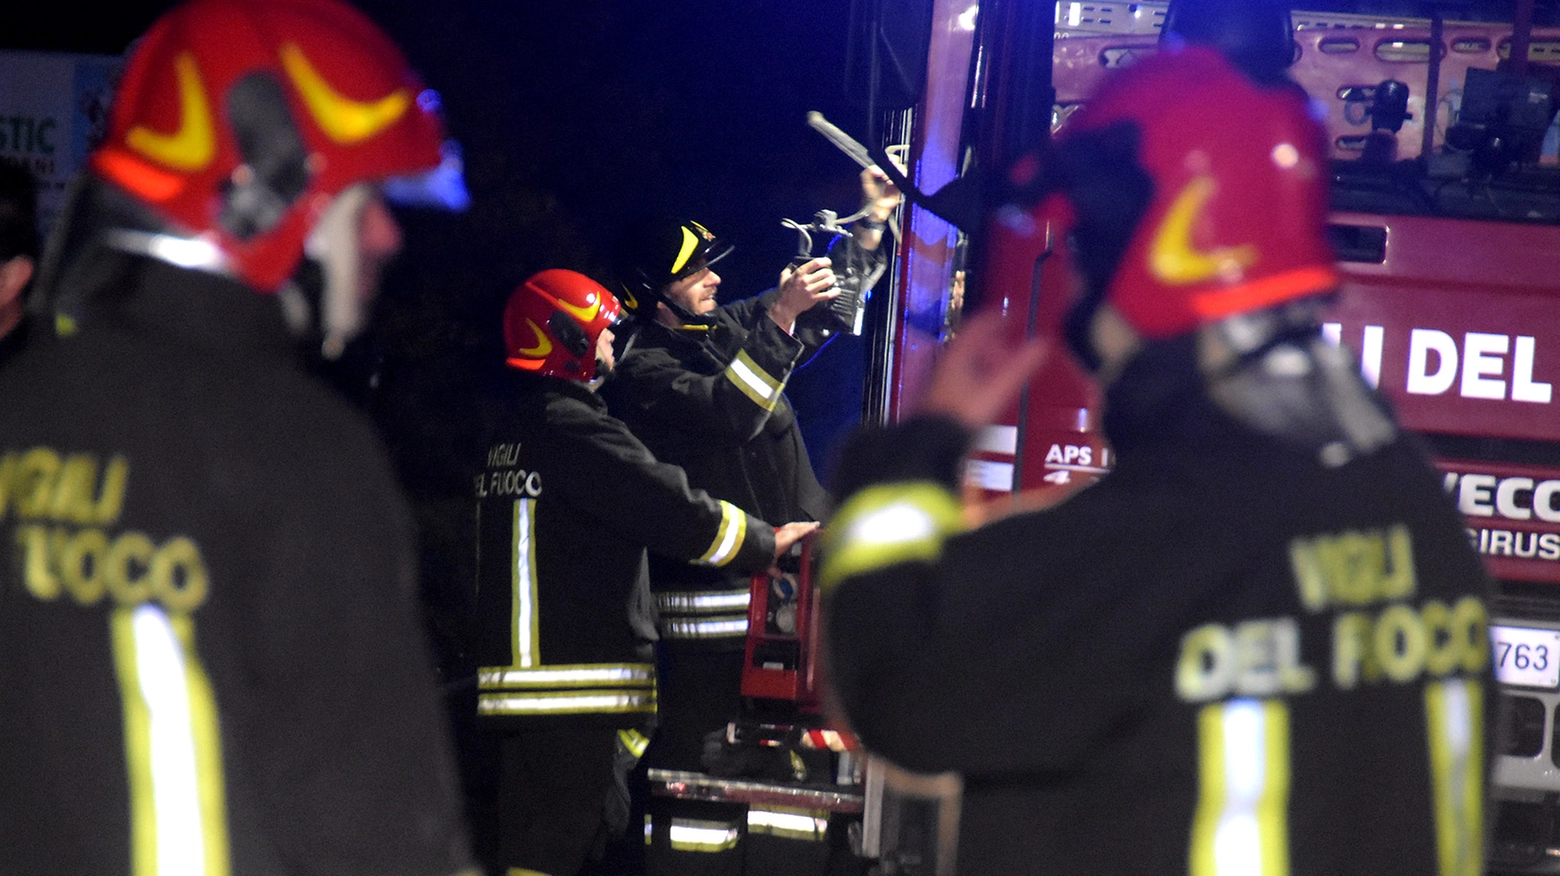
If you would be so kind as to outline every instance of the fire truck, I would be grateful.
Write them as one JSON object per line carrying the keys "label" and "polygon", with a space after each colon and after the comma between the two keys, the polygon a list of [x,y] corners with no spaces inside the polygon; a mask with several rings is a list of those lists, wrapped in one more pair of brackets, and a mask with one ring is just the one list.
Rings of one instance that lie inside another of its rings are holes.
{"label": "fire truck", "polygon": [[[1497,586],[1492,625],[1493,663],[1505,700],[1501,727],[1489,734],[1496,751],[1490,871],[1560,874],[1560,397],[1560,165],[1556,161],[1555,107],[1560,91],[1560,28],[1534,25],[1532,0],[1517,0],[1501,22],[1445,19],[1429,5],[1423,18],[1293,9],[1294,61],[1289,73],[1324,115],[1332,158],[1333,208],[1330,228],[1344,282],[1323,331],[1357,352],[1364,376],[1390,400],[1404,426],[1423,436]],[[1066,250],[1059,224],[1037,210],[953,225],[936,194],[975,168],[1002,168],[1064,124],[1105,75],[1155,52],[1167,4],[1157,2],[961,0],[898,4],[860,0],[853,6],[852,81],[869,102],[865,143],[899,145],[918,196],[902,210],[899,247],[889,281],[866,306],[871,353],[866,419],[882,422],[900,418],[966,308],[1001,308],[1041,335],[1055,333],[1068,301]],[[1054,502],[1110,470],[1110,449],[1100,432],[1096,389],[1068,356],[1052,356],[1005,419],[982,435],[967,472],[969,504],[976,518]]]}

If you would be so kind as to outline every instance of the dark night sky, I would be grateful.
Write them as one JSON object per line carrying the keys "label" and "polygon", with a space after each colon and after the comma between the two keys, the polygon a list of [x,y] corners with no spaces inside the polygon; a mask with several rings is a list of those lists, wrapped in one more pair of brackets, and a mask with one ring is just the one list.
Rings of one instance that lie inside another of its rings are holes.
{"label": "dark night sky", "polygon": [[[389,31],[428,81],[441,92],[451,133],[463,143],[473,207],[463,216],[404,215],[409,247],[387,286],[381,337],[389,352],[437,370],[449,348],[471,344],[471,333],[486,330],[509,289],[530,273],[545,267],[570,267],[606,280],[611,243],[624,223],[641,213],[665,211],[698,219],[739,247],[722,265],[723,294],[742,298],[769,286],[795,247],[795,234],[779,226],[782,216],[805,220],[821,207],[847,212],[857,207],[856,167],[804,124],[805,112],[818,108],[848,131],[864,129],[865,111],[847,102],[842,74],[849,3],[839,0],[750,0],[743,2],[592,0],[458,0],[443,4],[361,0],[356,4]],[[12,4],[0,14],[0,48],[118,53],[171,4],[126,0],[110,3],[61,0]],[[815,444],[826,445],[858,414],[859,344],[836,343],[793,381],[791,393]]]}
{"label": "dark night sky", "polygon": [[[841,73],[848,2],[816,0],[730,3],[549,0],[429,3],[364,0],[358,4],[397,38],[415,65],[443,95],[450,128],[467,149],[468,177],[476,202],[471,214],[453,223],[471,261],[507,277],[549,265],[598,270],[607,243],[627,216],[660,207],[696,216],[739,245],[744,257],[728,265],[732,285],[747,287],[768,280],[788,254],[793,237],[778,226],[781,214],[805,219],[818,207],[854,208],[853,166],[804,125],[805,111],[819,108],[843,124],[860,123],[861,112],[844,106]],[[117,53],[170,4],[123,0],[110,4],[64,0],[12,6],[0,15],[0,47]]]}
{"label": "dark night sky", "polygon": [[[509,288],[543,267],[572,267],[607,281],[611,242],[625,222],[644,212],[665,211],[698,219],[739,247],[720,267],[726,297],[745,297],[769,286],[794,247],[795,235],[778,224],[782,217],[805,219],[820,207],[848,211],[856,207],[855,167],[804,124],[805,111],[817,108],[850,132],[865,132],[865,111],[845,98],[843,70],[849,0],[453,0],[443,3],[357,0],[358,4],[393,35],[428,81],[443,93],[450,130],[464,144],[474,207],[462,217],[406,215],[408,252],[387,284],[379,337],[389,354],[431,374],[456,378],[462,365],[444,354],[471,346],[473,333],[488,332]],[[0,48],[118,53],[169,4],[135,0],[14,0],[0,3]],[[858,417],[862,346],[843,338],[794,378],[789,392],[802,418],[816,460],[826,463],[832,443]],[[1308,5],[1424,14],[1420,0],[1321,0]],[[1509,0],[1436,0],[1449,16],[1480,9],[1509,16]],[[1552,0],[1542,0],[1539,20],[1556,19]]]}

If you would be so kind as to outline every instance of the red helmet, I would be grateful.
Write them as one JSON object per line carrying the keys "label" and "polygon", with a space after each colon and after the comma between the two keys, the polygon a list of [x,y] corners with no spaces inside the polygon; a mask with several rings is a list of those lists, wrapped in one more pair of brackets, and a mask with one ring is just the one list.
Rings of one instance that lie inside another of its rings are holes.
{"label": "red helmet", "polygon": [[[1145,338],[1169,338],[1220,319],[1328,291],[1339,283],[1325,229],[1328,184],[1324,132],[1308,113],[1307,100],[1301,89],[1288,84],[1266,87],[1252,82],[1211,49],[1192,46],[1164,51],[1112,77],[1070,123],[1058,143],[1058,153],[1075,152],[1074,162],[1096,162],[1112,149],[1129,153],[1130,170],[1150,182],[1117,222],[1095,217],[1095,228],[1116,227],[1123,238],[1100,260],[1103,297]],[[1067,192],[1082,223],[1097,206],[1085,203],[1086,192]],[[1126,141],[1102,148],[1102,137]],[[1086,263],[1092,253],[1080,251],[1080,263]]]}
{"label": "red helmet", "polygon": [[597,377],[596,345],[601,334],[622,319],[622,310],[618,299],[604,287],[583,274],[563,269],[548,269],[533,275],[518,286],[511,294],[504,312],[504,335],[508,366],[574,381],[589,382]]}
{"label": "red helmet", "polygon": [[89,159],[90,170],[153,210],[172,230],[220,253],[214,267],[265,293],[275,290],[293,273],[303,253],[306,239],[334,197],[355,184],[432,171],[441,166],[443,136],[435,95],[427,91],[391,40],[358,11],[336,0],[194,0],[161,17],[141,41],[128,64],[115,99],[105,140]]}

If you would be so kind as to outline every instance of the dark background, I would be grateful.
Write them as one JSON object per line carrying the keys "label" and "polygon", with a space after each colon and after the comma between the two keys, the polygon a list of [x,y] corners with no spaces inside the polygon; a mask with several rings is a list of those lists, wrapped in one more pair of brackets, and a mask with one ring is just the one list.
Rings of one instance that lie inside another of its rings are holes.
{"label": "dark background", "polygon": [[[403,214],[408,248],[387,281],[373,341],[390,388],[407,397],[391,419],[409,478],[439,479],[464,374],[490,354],[480,346],[495,337],[502,301],[520,280],[543,267],[569,267],[610,282],[611,246],[624,224],[647,212],[667,212],[698,220],[738,247],[720,266],[723,300],[746,297],[769,287],[795,248],[795,234],[779,225],[782,217],[805,220],[822,207],[846,213],[858,207],[857,168],[804,123],[806,111],[816,109],[859,138],[868,130],[860,83],[846,82],[847,28],[853,0],[453,0],[444,3],[357,0],[357,4],[392,35],[431,85],[442,93],[449,130],[464,145],[472,208],[460,216]],[[146,0],[10,0],[0,3],[0,48],[118,54],[172,3]],[[855,338],[841,338],[795,376],[787,392],[799,413],[815,464],[826,480],[834,446],[860,416],[865,349]],[[1426,16],[1434,4],[1447,18],[1511,17],[1514,0],[1314,0],[1303,7]],[[1557,0],[1541,0],[1535,21],[1554,23]],[[884,0],[891,15],[912,0]]]}
{"label": "dark background", "polygon": [[[473,711],[457,681],[466,671],[459,643],[459,619],[469,606],[457,583],[472,580],[460,565],[470,543],[460,526],[470,509],[460,465],[472,456],[465,401],[475,375],[488,366],[502,303],[516,283],[542,267],[573,267],[608,282],[612,243],[625,224],[645,212],[670,212],[699,220],[738,247],[719,267],[724,298],[748,297],[770,286],[795,249],[795,234],[780,226],[781,217],[805,220],[822,207],[848,214],[858,206],[857,168],[804,123],[805,112],[819,109],[847,131],[863,136],[868,119],[844,73],[851,0],[446,0],[442,3],[357,0],[357,4],[390,33],[429,83],[442,93],[449,131],[463,144],[473,207],[463,215],[402,214],[407,249],[386,283],[370,348],[382,380],[376,406],[422,525],[423,577],[433,636],[456,699],[452,704],[481,845],[487,749],[468,723]],[[120,54],[169,4],[139,0],[0,0],[0,48]],[[788,390],[823,478],[836,443],[859,418],[865,353],[858,339],[839,338],[794,378]],[[1443,7],[1447,17],[1510,16],[1510,2],[1473,0]],[[1421,4],[1325,0],[1305,6],[1425,14]],[[1536,19],[1555,22],[1554,3],[1546,0]]]}
{"label": "dark background", "polygon": [[[510,290],[531,273],[550,266],[578,269],[609,285],[612,243],[625,225],[646,212],[669,213],[699,220],[738,248],[719,265],[723,299],[747,297],[771,286],[796,249],[796,234],[780,226],[782,216],[805,221],[822,207],[848,214],[859,206],[858,168],[804,123],[807,110],[820,110],[848,131],[864,132],[865,110],[846,101],[843,75],[849,0],[769,0],[717,3],[672,0],[451,0],[441,3],[358,0],[356,4],[388,31],[442,99],[449,131],[463,146],[472,207],[462,215],[401,211],[406,249],[386,279],[371,336],[353,352],[347,383],[376,371],[379,390],[367,398],[385,432],[421,528],[423,587],[431,635],[447,685],[479,849],[491,842],[491,740],[475,731],[462,628],[471,611],[468,463],[479,458],[469,401],[483,369],[497,367],[498,316]],[[0,48],[119,54],[171,4],[136,0],[0,0]],[[859,419],[864,346],[855,338],[841,338],[795,376],[788,390],[822,477],[838,439]]]}
{"label": "dark background", "polygon": [[[463,215],[401,213],[407,247],[387,281],[373,342],[400,399],[394,439],[404,454],[428,459],[407,466],[409,477],[436,478],[463,372],[495,333],[502,302],[516,283],[540,268],[566,266],[608,283],[613,241],[626,223],[645,213],[666,212],[698,220],[738,247],[720,266],[723,299],[747,297],[769,287],[797,246],[795,233],[780,226],[782,216],[806,221],[821,207],[849,213],[859,205],[858,168],[804,123],[807,110],[820,110],[848,131],[865,132],[866,110],[845,99],[846,0],[727,2],[603,0],[457,0],[442,4],[360,0],[357,4],[392,35],[443,101],[449,132],[463,144],[472,208]],[[172,2],[9,2],[0,14],[0,48],[120,54]],[[834,442],[859,417],[863,346],[846,337],[795,376],[789,393],[800,414],[815,460],[824,469]]]}

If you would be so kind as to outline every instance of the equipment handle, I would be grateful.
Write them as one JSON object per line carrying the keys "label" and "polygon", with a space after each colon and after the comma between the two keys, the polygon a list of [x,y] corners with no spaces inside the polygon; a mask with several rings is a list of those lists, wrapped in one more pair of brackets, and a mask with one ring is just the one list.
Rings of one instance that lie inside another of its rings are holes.
{"label": "equipment handle", "polygon": [[875,163],[867,148],[830,122],[819,111],[809,111],[807,115],[807,123],[816,130],[854,161],[863,168],[873,167]]}

